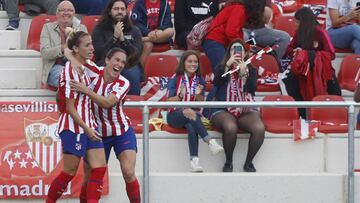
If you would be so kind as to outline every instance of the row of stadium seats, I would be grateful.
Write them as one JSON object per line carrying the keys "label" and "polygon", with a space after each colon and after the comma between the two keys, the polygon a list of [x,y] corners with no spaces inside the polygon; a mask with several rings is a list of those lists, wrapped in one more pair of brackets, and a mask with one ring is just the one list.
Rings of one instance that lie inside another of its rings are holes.
{"label": "row of stadium seats", "polygon": [[[324,133],[347,133],[348,127],[348,117],[346,108],[310,108],[308,111],[308,120],[315,120],[320,122],[318,131]],[[282,134],[286,134],[293,133],[293,127],[292,122],[299,119],[299,114],[297,108],[281,108],[265,107],[260,110],[265,126],[267,132]],[[124,110],[131,120],[136,133],[142,133],[143,126],[142,110],[139,108],[126,108]],[[287,101],[291,102],[295,100],[291,96],[275,95],[264,96],[263,101]],[[337,101],[345,101],[341,96],[333,95],[323,95],[321,96],[314,97],[313,101],[324,101],[328,102]],[[187,134],[185,129],[175,129],[164,123],[162,124],[161,130],[176,134]],[[140,96],[128,95],[126,101],[144,101],[144,97]],[[149,127],[149,132],[156,130],[151,124]],[[211,129],[217,131],[217,129]]]}

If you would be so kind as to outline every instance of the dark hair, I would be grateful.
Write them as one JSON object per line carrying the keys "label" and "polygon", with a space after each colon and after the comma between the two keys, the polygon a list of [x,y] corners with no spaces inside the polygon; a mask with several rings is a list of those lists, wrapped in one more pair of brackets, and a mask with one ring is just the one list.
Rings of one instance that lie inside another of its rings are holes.
{"label": "dark hair", "polygon": [[200,75],[200,60],[199,56],[197,52],[192,50],[188,50],[184,52],[181,57],[179,63],[177,67],[176,72],[177,75],[181,75],[184,74],[185,70],[185,62],[188,57],[192,55],[195,55],[197,57],[198,63],[199,65],[197,70],[196,71],[196,75]]}
{"label": "dark hair", "polygon": [[115,48],[111,48],[108,52],[107,51],[106,58],[111,59],[114,55],[115,53],[119,52],[124,53],[127,57],[127,53],[122,49],[117,47],[113,47]]}
{"label": "dark hair", "polygon": [[245,7],[247,15],[246,25],[250,28],[257,28],[264,25],[265,24],[264,17],[265,8],[266,4],[266,0],[244,0],[244,3],[243,3]]}
{"label": "dark hair", "polygon": [[[98,23],[99,26],[105,29],[109,30],[113,30],[113,24],[116,23],[112,17],[111,15],[111,11],[113,6],[116,2],[123,2],[125,5],[126,10],[128,7],[127,1],[125,0],[110,0],[107,5],[103,12],[101,17]],[[133,25],[129,18],[128,13],[127,13],[123,20],[124,26],[124,31],[129,31],[132,27]]]}
{"label": "dark hair", "polygon": [[313,43],[315,35],[316,29],[315,29],[319,24],[316,19],[316,17],[311,9],[307,7],[304,7],[300,9],[295,13],[295,19],[299,21],[299,23],[298,28],[296,32],[297,42],[296,40],[297,45],[303,49],[310,49],[313,47]]}
{"label": "dark hair", "polygon": [[228,46],[223,60],[221,64],[221,67],[225,67],[226,63],[229,59],[231,56],[231,49],[232,45],[236,43],[240,43],[243,47],[245,50],[245,59],[248,58],[248,51],[249,51],[247,46],[246,45],[243,40],[239,39],[234,39],[236,40],[231,41]]}
{"label": "dark hair", "polygon": [[68,27],[65,30],[65,34],[67,37],[66,44],[67,42],[67,47],[71,50],[73,50],[73,46],[79,47],[77,46],[79,46],[81,42],[81,38],[85,37],[83,36],[88,36],[89,34],[83,31],[74,31],[72,28]]}

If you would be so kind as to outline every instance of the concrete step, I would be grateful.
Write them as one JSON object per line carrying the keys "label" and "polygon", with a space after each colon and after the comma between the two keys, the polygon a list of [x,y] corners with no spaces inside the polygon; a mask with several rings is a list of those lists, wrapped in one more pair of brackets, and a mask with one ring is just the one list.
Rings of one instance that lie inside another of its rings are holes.
{"label": "concrete step", "polygon": [[18,30],[14,31],[0,30],[0,50],[3,49],[7,50],[11,49],[12,50],[21,48],[21,31]]}
{"label": "concrete step", "polygon": [[40,52],[32,50],[0,50],[0,72],[1,70],[0,79],[0,88],[14,89],[19,88],[39,88],[41,83],[41,79],[42,61]]}

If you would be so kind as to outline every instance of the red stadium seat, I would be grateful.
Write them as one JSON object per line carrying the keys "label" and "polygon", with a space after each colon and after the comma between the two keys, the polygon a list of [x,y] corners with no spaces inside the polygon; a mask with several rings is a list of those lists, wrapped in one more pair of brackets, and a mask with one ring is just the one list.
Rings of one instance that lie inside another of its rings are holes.
{"label": "red stadium seat", "polygon": [[[261,66],[264,70],[265,72],[278,73],[279,73],[279,68],[278,64],[276,60],[273,56],[269,55],[263,55],[260,60],[256,60],[252,62],[253,65],[258,68]],[[257,91],[262,92],[267,92],[280,91],[280,89],[279,85],[272,85],[258,84],[257,87]]]}
{"label": "red stadium seat", "polygon": [[44,24],[50,22],[54,21],[56,20],[56,16],[42,15],[38,16],[35,16],[32,20],[31,24],[30,25],[27,41],[27,49],[32,49],[38,51],[40,51],[40,35]]}
{"label": "red stadium seat", "polygon": [[[143,115],[142,108],[138,107],[135,108],[131,107],[130,107],[123,108],[126,115],[130,118],[131,124],[134,129],[135,133],[143,133]],[[125,101],[145,101],[144,97],[135,95],[127,95]],[[151,125],[149,125],[149,132],[154,131],[154,127]]]}
{"label": "red stadium seat", "polygon": [[[346,133],[348,130],[348,118],[347,109],[345,108],[310,108],[309,111],[309,120],[316,120],[320,121],[319,132],[326,133]],[[344,101],[344,100],[341,96],[333,95],[320,95],[322,96],[318,96],[314,97],[312,101],[325,101],[329,102],[336,101]]]}
{"label": "red stadium seat", "polygon": [[207,56],[202,54],[200,56],[200,63],[201,71],[202,75],[206,82],[205,86],[205,90],[209,92],[212,87],[212,81],[214,76],[213,73],[212,69],[211,64]]}
{"label": "red stadium seat", "polygon": [[303,5],[304,4],[317,5],[321,5],[326,6],[327,4],[327,0],[302,0]]}
{"label": "red stadium seat", "polygon": [[295,33],[297,28],[295,22],[295,18],[292,16],[277,16],[274,23],[274,28],[277,29],[282,30],[288,33],[291,37],[294,36]]}
{"label": "red stadium seat", "polygon": [[345,56],[340,66],[340,70],[338,74],[338,80],[341,88],[346,90],[355,91],[357,84],[355,80],[355,78],[358,72],[360,65],[360,55],[352,54],[350,55]]}
{"label": "red stadium seat", "polygon": [[349,48],[335,48],[335,52],[338,53],[353,53],[353,50]]}
{"label": "red stadium seat", "polygon": [[164,52],[170,50],[171,48],[169,43],[164,43],[160,44],[154,44],[152,51],[153,52]]}
{"label": "red stadium seat", "polygon": [[98,22],[101,16],[95,15],[91,15],[93,16],[84,16],[81,20],[81,24],[85,25],[87,28],[88,33],[91,34],[92,34],[93,29],[94,29]]}
{"label": "red stadium seat", "polygon": [[147,77],[170,77],[174,74],[178,64],[178,60],[177,60],[176,56],[170,55],[150,55],[146,58],[145,65],[145,73]]}
{"label": "red stadium seat", "polygon": [[[261,113],[265,126],[266,131],[274,133],[293,133],[293,128],[292,124],[293,120],[298,120],[299,118],[299,114],[297,108],[276,108],[262,107],[261,109]],[[288,101],[290,102],[295,101],[291,96],[275,95],[264,96],[263,101]]]}
{"label": "red stadium seat", "polygon": [[167,124],[163,124],[162,129],[162,131],[164,131],[174,134],[187,134],[187,130],[184,128],[174,128]]}

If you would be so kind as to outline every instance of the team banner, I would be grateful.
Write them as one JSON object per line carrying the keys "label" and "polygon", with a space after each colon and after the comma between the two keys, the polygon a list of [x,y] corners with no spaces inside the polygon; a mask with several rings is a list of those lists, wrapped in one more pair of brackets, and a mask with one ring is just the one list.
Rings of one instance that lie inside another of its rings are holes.
{"label": "team banner", "polygon": [[[0,199],[5,198],[45,198],[52,181],[59,173],[62,169],[62,164],[61,141],[57,131],[57,121],[59,117],[58,109],[56,103],[43,101],[44,102],[0,102]],[[82,163],[75,177],[69,184],[67,190],[63,193],[63,197],[79,197],[82,182],[83,172]],[[108,194],[108,179],[106,175],[104,182],[103,194]]]}

